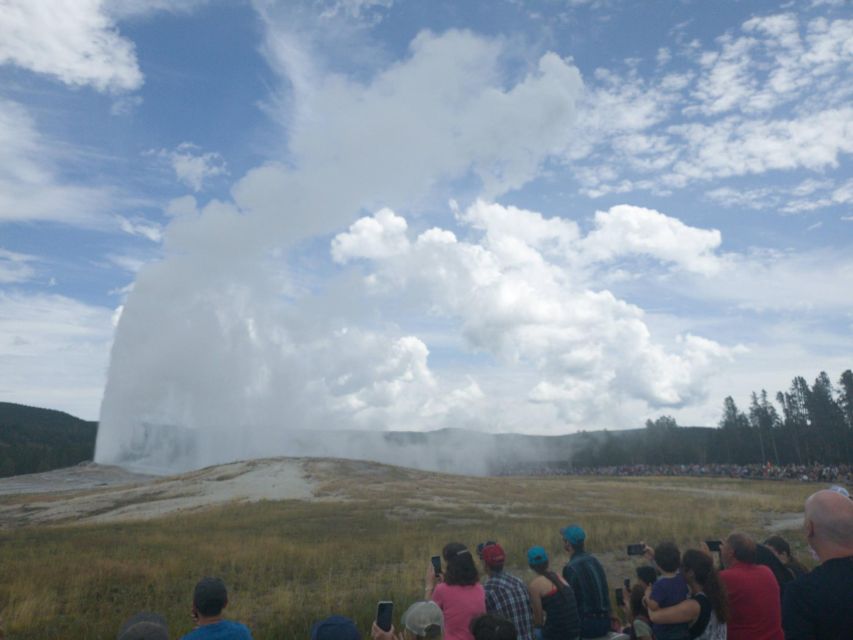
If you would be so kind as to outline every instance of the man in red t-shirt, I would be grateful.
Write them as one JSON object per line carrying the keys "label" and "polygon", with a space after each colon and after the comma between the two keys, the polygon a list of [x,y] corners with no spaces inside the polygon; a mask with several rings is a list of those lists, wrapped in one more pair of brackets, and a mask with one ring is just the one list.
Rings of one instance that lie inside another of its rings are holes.
{"label": "man in red t-shirt", "polygon": [[726,568],[719,574],[726,586],[730,611],[727,634],[728,640],[783,640],[784,636],[781,623],[780,588],[769,567],[755,564],[756,556],[756,542],[744,533],[732,533],[726,540],[721,549],[722,562]]}

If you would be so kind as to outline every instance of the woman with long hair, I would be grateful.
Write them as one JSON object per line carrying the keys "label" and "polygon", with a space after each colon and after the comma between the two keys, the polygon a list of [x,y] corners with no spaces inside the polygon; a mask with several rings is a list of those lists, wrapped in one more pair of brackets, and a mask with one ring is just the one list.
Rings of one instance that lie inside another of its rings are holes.
{"label": "woman with long hair", "polygon": [[695,549],[687,549],[682,556],[681,570],[688,584],[691,596],[677,605],[648,612],[653,623],[666,624],[688,623],[690,640],[725,640],[727,634],[726,625],[729,616],[728,603],[725,586],[713,564],[713,560],[709,553]]}
{"label": "woman with long hair", "polygon": [[445,640],[475,640],[470,628],[471,621],[486,612],[485,599],[485,592],[479,581],[479,575],[470,552],[462,543],[449,543],[444,548],[442,554],[446,567],[444,573],[437,577],[431,562],[426,573],[426,588],[425,597],[435,602],[443,612],[445,621],[444,634]]}

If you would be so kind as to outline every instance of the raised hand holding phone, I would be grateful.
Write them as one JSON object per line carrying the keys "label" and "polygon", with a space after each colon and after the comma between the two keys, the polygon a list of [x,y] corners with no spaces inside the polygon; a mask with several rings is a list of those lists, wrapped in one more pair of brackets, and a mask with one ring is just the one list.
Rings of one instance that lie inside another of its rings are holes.
{"label": "raised hand holding phone", "polygon": [[382,631],[390,632],[392,628],[393,605],[393,601],[381,601],[377,603],[376,624]]}

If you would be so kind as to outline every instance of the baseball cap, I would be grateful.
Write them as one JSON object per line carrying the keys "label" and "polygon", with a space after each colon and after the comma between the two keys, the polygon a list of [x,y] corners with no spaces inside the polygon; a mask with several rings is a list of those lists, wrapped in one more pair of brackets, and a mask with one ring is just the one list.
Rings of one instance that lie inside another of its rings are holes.
{"label": "baseball cap", "polygon": [[444,630],[444,617],[442,611],[434,601],[419,601],[412,604],[404,613],[401,620],[404,627],[416,635],[422,637],[439,635]]}
{"label": "baseball cap", "polygon": [[476,550],[479,557],[482,558],[483,556],[483,551],[485,547],[492,545],[497,544],[494,540],[489,540],[484,542],[478,543]]}
{"label": "baseball cap", "polygon": [[570,525],[560,530],[563,539],[574,545],[585,540],[586,535],[583,529],[577,525]]}
{"label": "baseball cap", "polygon": [[159,614],[148,612],[140,612],[127,620],[122,626],[117,637],[120,640],[169,640],[169,635],[166,620]]}
{"label": "baseball cap", "polygon": [[545,549],[540,546],[533,546],[527,552],[528,565],[538,565],[546,563],[548,560],[548,555]]}
{"label": "baseball cap", "polygon": [[490,567],[499,566],[504,564],[506,557],[503,549],[498,543],[492,543],[485,547],[482,552],[482,557],[485,564]]}
{"label": "baseball cap", "polygon": [[851,496],[847,489],[839,485],[832,485],[829,490],[840,494],[845,497],[850,498]]}
{"label": "baseball cap", "polygon": [[311,640],[361,640],[361,636],[354,622],[345,616],[333,615],[315,623],[312,627],[310,636]]}

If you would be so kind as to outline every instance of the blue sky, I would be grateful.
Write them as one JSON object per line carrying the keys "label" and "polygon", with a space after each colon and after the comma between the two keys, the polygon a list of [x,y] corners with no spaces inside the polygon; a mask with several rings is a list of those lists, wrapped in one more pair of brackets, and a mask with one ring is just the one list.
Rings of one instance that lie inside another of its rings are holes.
{"label": "blue sky", "polygon": [[238,424],[260,442],[265,429],[334,427],[426,429],[448,426],[541,433],[640,426],[647,418],[669,413],[685,424],[715,424],[726,394],[745,406],[751,390],[786,388],[794,375],[839,374],[851,364],[853,316],[853,19],[848,2],[633,2],[617,0],[474,1],[322,0],[299,2],[203,0],[13,0],[0,6],[0,341],[0,398],[75,412],[113,425],[159,420],[189,425]]}

